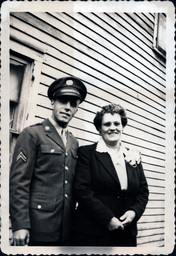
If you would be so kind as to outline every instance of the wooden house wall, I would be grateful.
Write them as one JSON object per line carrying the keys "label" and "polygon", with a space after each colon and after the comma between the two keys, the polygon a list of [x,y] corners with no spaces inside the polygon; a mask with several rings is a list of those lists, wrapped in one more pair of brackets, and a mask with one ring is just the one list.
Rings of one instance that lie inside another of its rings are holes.
{"label": "wooden house wall", "polygon": [[[23,53],[31,52],[31,59],[38,49],[42,62],[38,73],[39,78],[33,89],[33,100],[29,109],[28,116],[25,126],[33,123],[40,122],[51,114],[51,106],[47,96],[48,87],[54,79],[64,76],[71,75],[79,77],[86,84],[88,91],[87,99],[80,106],[76,115],[70,123],[69,128],[78,139],[80,146],[98,141],[99,136],[92,123],[95,114],[102,106],[111,102],[119,103],[127,109],[129,122],[124,131],[123,140],[124,144],[132,147],[136,147],[141,151],[144,170],[148,183],[150,192],[149,201],[145,212],[138,223],[138,246],[145,246],[149,244],[155,246],[164,246],[165,220],[165,100],[165,63],[156,55],[152,49],[154,29],[154,14],[150,13],[47,13],[28,13],[19,12],[10,14],[10,33],[12,50],[16,44]],[[45,49],[43,53],[40,49]]]}

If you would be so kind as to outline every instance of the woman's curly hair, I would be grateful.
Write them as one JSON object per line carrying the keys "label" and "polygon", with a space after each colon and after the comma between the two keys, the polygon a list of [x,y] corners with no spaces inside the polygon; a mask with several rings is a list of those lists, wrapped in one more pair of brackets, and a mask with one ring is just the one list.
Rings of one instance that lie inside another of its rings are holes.
{"label": "woman's curly hair", "polygon": [[128,121],[126,113],[126,110],[121,106],[118,104],[112,103],[108,105],[102,107],[101,111],[97,112],[93,122],[97,130],[100,131],[100,130],[102,123],[102,119],[104,115],[104,114],[108,113],[112,114],[112,115],[116,113],[120,115],[121,117],[122,126],[124,127],[126,126]]}

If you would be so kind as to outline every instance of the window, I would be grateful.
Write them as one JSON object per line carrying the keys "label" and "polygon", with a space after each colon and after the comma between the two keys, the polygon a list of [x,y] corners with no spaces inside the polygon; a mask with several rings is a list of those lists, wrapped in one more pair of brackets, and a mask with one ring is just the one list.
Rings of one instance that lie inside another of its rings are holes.
{"label": "window", "polygon": [[22,63],[20,63],[15,60],[12,60],[11,58],[10,69],[10,128],[16,130],[15,127],[15,114],[17,110],[18,106],[19,102],[20,104],[21,87],[23,79],[25,67],[26,66]]}
{"label": "window", "polygon": [[166,58],[166,15],[161,13],[157,13],[159,14],[155,14],[154,34],[153,47],[154,50],[163,57]]}
{"label": "window", "polygon": [[21,132],[24,126],[24,123],[27,117],[27,110],[28,98],[31,86],[32,80],[32,74],[33,64],[32,60],[28,59],[21,55],[11,52],[10,57],[10,95],[9,99],[10,109],[10,120],[9,124],[10,128],[10,157],[12,153],[14,148],[15,143],[19,133]]}

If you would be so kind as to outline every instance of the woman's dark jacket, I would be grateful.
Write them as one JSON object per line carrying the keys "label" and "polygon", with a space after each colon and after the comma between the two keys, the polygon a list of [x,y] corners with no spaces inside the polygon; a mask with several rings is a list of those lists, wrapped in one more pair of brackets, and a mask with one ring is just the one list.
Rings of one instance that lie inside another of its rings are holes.
{"label": "woman's dark jacket", "polygon": [[78,203],[78,208],[76,211],[76,215],[73,227],[74,231],[90,235],[95,235],[99,236],[103,234],[103,232],[109,232],[107,227],[110,221],[114,216],[118,218],[122,216],[127,210],[133,210],[137,214],[134,220],[127,228],[135,238],[137,234],[137,222],[143,213],[145,209],[148,199],[148,194],[149,194],[147,182],[143,170],[141,162],[135,168],[126,162],[126,166],[128,181],[128,187],[125,193],[121,190],[120,183],[114,166],[110,156],[108,153],[101,153],[96,151],[96,144],[93,145],[83,146],[78,149],[78,158],[74,188],[74,194],[75,198]]}

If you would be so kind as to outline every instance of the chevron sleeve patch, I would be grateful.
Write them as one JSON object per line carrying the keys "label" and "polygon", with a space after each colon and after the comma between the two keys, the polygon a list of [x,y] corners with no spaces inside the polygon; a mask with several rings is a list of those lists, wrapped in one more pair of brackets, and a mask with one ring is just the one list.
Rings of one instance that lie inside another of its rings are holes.
{"label": "chevron sleeve patch", "polygon": [[23,152],[24,151],[20,151],[20,152],[17,157],[16,160],[17,163],[21,158],[22,161],[27,162],[27,158]]}

